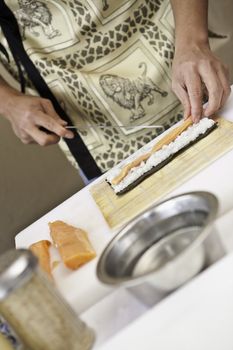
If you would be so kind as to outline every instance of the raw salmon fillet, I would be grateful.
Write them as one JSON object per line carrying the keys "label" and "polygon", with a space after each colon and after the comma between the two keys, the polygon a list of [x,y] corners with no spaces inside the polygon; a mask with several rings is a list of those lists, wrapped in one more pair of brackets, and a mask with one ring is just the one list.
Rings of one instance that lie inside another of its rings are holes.
{"label": "raw salmon fillet", "polygon": [[56,221],[49,224],[51,237],[56,247],[57,247],[62,260],[67,267],[74,270],[93,259],[96,255],[96,254],[89,240],[86,232],[80,228],[76,228],[61,221]]}
{"label": "raw salmon fillet", "polygon": [[52,277],[51,270],[51,266],[49,249],[51,245],[51,242],[47,240],[41,240],[31,245],[29,248],[38,259],[39,260],[39,264],[42,270],[47,273],[50,277]]}

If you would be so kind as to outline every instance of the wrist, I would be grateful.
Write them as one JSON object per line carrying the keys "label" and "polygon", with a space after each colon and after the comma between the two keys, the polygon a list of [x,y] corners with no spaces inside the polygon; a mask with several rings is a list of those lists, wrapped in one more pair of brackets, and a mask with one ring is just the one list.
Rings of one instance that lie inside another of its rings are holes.
{"label": "wrist", "polygon": [[10,112],[15,103],[15,98],[22,95],[23,94],[5,83],[0,77],[0,114],[7,119],[10,114]]}
{"label": "wrist", "polygon": [[178,26],[176,27],[175,38],[175,47],[177,48],[181,48],[186,47],[186,51],[190,46],[199,47],[209,47],[208,27],[204,25],[201,26],[200,24],[196,23],[191,23],[187,22],[185,27],[183,26]]}
{"label": "wrist", "polygon": [[197,36],[199,37],[189,36],[188,35],[176,39],[175,44],[175,54],[180,53],[178,52],[197,51],[201,51],[210,50],[210,47],[208,37],[203,36],[203,37]]}
{"label": "wrist", "polygon": [[175,43],[177,47],[181,47],[185,46],[187,51],[187,49],[191,43],[198,46],[201,45],[208,45],[208,0],[171,0],[174,15],[175,25]]}

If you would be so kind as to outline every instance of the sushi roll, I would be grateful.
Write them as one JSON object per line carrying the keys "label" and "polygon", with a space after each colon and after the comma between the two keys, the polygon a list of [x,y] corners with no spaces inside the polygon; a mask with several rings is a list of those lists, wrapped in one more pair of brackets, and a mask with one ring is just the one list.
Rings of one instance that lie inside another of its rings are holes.
{"label": "sushi roll", "polygon": [[205,118],[201,119],[198,123],[193,124],[190,117],[177,127],[168,132],[166,132],[158,140],[156,139],[150,143],[150,147],[147,145],[134,155],[130,157],[127,161],[122,163],[109,172],[106,178],[106,180],[111,186],[116,194],[122,194],[132,189],[147,177],[162,168],[176,156],[187,148],[206,136],[217,127],[217,123],[213,119]]}

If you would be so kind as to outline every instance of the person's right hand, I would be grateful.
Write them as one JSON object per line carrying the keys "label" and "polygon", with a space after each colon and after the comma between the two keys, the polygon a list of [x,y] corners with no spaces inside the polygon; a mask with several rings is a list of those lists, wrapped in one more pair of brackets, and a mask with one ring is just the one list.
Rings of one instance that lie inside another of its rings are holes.
{"label": "person's right hand", "polygon": [[24,144],[36,143],[42,146],[52,145],[58,143],[61,137],[69,138],[73,138],[73,133],[65,128],[67,123],[58,116],[50,100],[39,97],[29,96],[21,94],[14,94],[10,99],[5,116],[10,122],[15,133]]}
{"label": "person's right hand", "polygon": [[[198,45],[191,42],[186,46],[182,41],[182,45],[177,45],[175,55],[173,62],[173,69],[172,84],[173,90],[183,105],[184,109],[184,117],[186,118],[191,115],[194,122],[198,122],[202,116],[209,117],[217,112],[225,103],[231,92],[230,86],[228,69],[211,51],[208,44],[204,44]],[[208,96],[208,103],[203,110],[203,86]]]}

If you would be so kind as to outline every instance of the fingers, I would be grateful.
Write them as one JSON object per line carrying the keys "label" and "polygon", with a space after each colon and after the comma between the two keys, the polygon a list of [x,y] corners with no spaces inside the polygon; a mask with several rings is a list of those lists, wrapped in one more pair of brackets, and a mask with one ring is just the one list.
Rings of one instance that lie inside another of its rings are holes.
{"label": "fingers", "polygon": [[55,144],[59,142],[60,138],[60,137],[54,134],[47,134],[44,132],[40,130],[36,127],[33,127],[30,131],[31,138],[37,143],[42,146],[46,146]]}
{"label": "fingers", "polygon": [[50,101],[39,97],[34,97],[25,95],[22,95],[15,97],[15,102],[11,107],[9,114],[9,120],[15,133],[24,144],[38,143],[42,146],[57,143],[61,137],[69,138],[73,138],[74,134],[69,130],[66,129],[67,123],[59,117]]}
{"label": "fingers", "polygon": [[[52,117],[53,120],[57,122],[56,123],[60,125],[64,128],[67,124],[67,122],[59,117],[59,116],[56,112],[51,101],[46,99],[41,99],[40,101],[43,109],[45,113],[46,114]],[[57,135],[58,135],[62,137],[71,138],[73,137],[73,133],[69,130],[64,131],[62,132],[61,128],[57,128],[57,130],[60,130],[58,134],[56,131]],[[51,120],[49,121],[48,119],[48,124],[51,124],[52,121]],[[56,126],[54,125],[56,124],[52,123],[54,127]],[[47,129],[51,131],[53,130]],[[43,126],[45,127],[44,124]]]}
{"label": "fingers", "polygon": [[185,83],[190,103],[191,111],[191,115],[194,122],[198,122],[200,119],[202,115],[203,110],[202,105],[202,96],[203,98],[201,80],[199,74],[195,71],[191,71],[190,74],[185,75]]}
{"label": "fingers", "polygon": [[184,87],[179,83],[174,83],[172,87],[174,92],[181,102],[183,106],[184,110],[184,119],[187,119],[191,114],[191,107],[188,94]]}
{"label": "fingers", "polygon": [[20,139],[22,143],[27,145],[30,144],[36,144],[36,141],[29,135],[25,133],[22,134],[22,133],[19,135],[17,135],[17,132],[16,134]]}
{"label": "fingers", "polygon": [[193,122],[198,122],[202,115],[203,110],[202,105],[202,88],[201,81],[200,77],[198,73],[192,69],[190,69],[183,73],[182,80],[179,79],[173,83],[173,90],[181,102],[183,106],[184,110],[184,119],[192,115]]}
{"label": "fingers", "polygon": [[229,80],[229,74],[227,68],[220,64],[219,64],[214,67],[209,64],[209,67],[202,71],[201,73],[203,81],[207,89],[209,98],[208,99],[208,104],[204,111],[204,116],[208,117],[212,115],[218,111],[225,103],[231,92]]}
{"label": "fingers", "polygon": [[60,137],[54,134],[49,134],[42,131],[36,126],[32,124],[29,126],[24,130],[22,130],[18,128],[13,125],[13,129],[16,135],[18,136],[22,143],[27,144],[38,144],[42,146],[45,146],[55,144],[59,142],[60,138]]}
{"label": "fingers", "polygon": [[69,139],[73,138],[73,133],[69,130],[65,129],[65,127],[58,123],[57,120],[50,116],[40,111],[38,112],[37,113],[36,124],[38,127],[42,127],[55,134],[60,137],[71,138]]}
{"label": "fingers", "polygon": [[[189,112],[192,115],[193,121],[198,122],[202,115],[208,117],[215,113],[223,106],[230,94],[229,74],[226,67],[214,55],[210,50],[209,47],[204,46],[196,47],[193,48],[176,50],[175,57],[173,63],[173,78],[172,84],[173,90],[183,105],[185,118]],[[207,91],[208,103],[203,111],[203,101],[204,91]]]}
{"label": "fingers", "polygon": [[[64,125],[64,121],[62,120],[57,116],[54,118],[55,115],[54,112],[52,118],[51,116],[40,111],[37,112],[37,113],[35,126],[34,124],[28,131],[28,132],[32,139],[36,141],[39,145],[44,146],[52,145],[58,143],[61,137],[69,138],[73,138],[73,133],[70,131],[65,129]],[[49,133],[43,131],[39,128],[43,128],[52,133]]]}
{"label": "fingers", "polygon": [[[173,90],[181,102],[184,108],[184,118],[190,115],[192,116],[194,122],[198,122],[204,113],[204,116],[208,117],[212,115],[218,111],[224,104],[229,96],[231,92],[230,86],[226,71],[225,71],[220,67],[217,71],[209,64],[204,66],[200,67],[200,71],[194,70],[187,71],[184,75],[184,88],[181,83],[173,83]],[[207,106],[203,111],[203,92],[202,81],[206,88],[208,95],[208,102]]]}
{"label": "fingers", "polygon": [[227,100],[230,95],[231,91],[230,84],[230,78],[229,71],[227,67],[223,66],[223,68],[222,69],[218,69],[217,72],[218,77],[223,88],[222,101],[221,99],[220,107],[221,107],[225,104]]}
{"label": "fingers", "polygon": [[200,73],[203,81],[206,87],[208,94],[208,102],[207,106],[204,111],[204,116],[208,117],[215,113],[219,108],[220,110],[223,93],[223,88],[221,83],[216,72],[210,64],[209,64],[204,67],[201,67]]}

